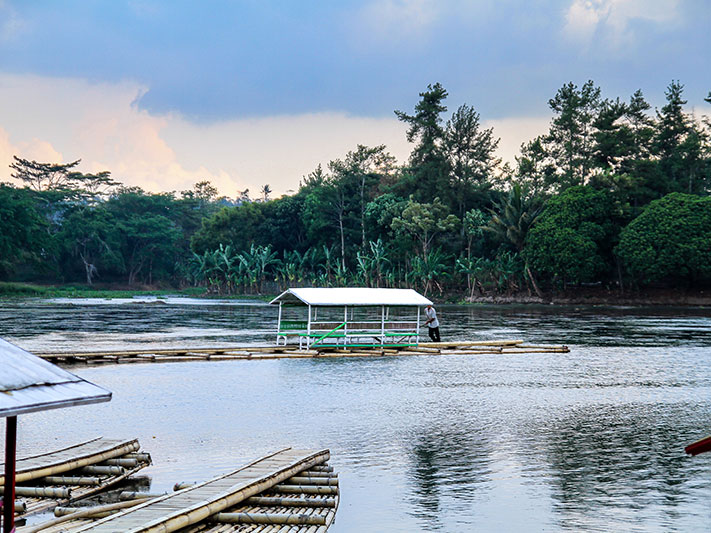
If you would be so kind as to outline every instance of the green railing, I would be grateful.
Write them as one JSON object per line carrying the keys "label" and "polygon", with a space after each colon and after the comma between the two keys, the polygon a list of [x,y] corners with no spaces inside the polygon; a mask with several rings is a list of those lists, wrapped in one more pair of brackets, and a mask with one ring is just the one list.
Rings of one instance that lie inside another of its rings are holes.
{"label": "green railing", "polygon": [[311,346],[313,346],[320,342],[320,341],[334,333],[336,331],[344,327],[347,323],[348,322],[344,322],[339,325],[327,333],[321,336],[312,343]]}

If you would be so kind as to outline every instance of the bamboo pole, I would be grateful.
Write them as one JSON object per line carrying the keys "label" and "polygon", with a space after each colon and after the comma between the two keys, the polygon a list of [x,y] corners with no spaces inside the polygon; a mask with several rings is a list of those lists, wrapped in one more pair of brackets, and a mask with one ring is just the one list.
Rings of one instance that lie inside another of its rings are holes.
{"label": "bamboo pole", "polygon": [[59,506],[54,508],[54,517],[60,517],[75,514],[79,512],[92,510],[91,518],[103,518],[112,514],[120,510],[106,511],[102,511],[96,512],[94,507],[63,507]]}
{"label": "bamboo pole", "polygon": [[338,478],[338,474],[330,472],[324,472],[309,470],[304,470],[300,475],[311,477],[334,478]]}
{"label": "bamboo pole", "polygon": [[[295,465],[273,474],[244,488],[218,498],[207,505],[198,504],[175,514],[168,518],[156,520],[141,527],[141,533],[170,533],[201,521],[216,513],[232,507],[248,498],[273,487],[275,483],[279,483],[301,471],[315,467],[328,461],[330,454],[327,450],[306,457]],[[237,470],[243,470],[265,459],[265,456]],[[194,486],[199,487],[215,480]],[[286,450],[281,450],[270,455],[275,455]],[[226,477],[235,473],[233,472],[221,477]],[[162,497],[168,499],[169,495]],[[143,505],[149,505],[148,501]]]}
{"label": "bamboo pole", "polygon": [[[137,458],[119,458],[115,459],[108,459],[101,464],[105,465],[114,466],[129,467],[129,468],[138,466],[139,462]],[[151,457],[149,456],[147,460]]]}
{"label": "bamboo pole", "polygon": [[49,476],[40,479],[40,481],[52,485],[90,486],[97,486],[101,484],[101,480],[97,477],[91,477],[85,476],[81,477],[75,476]]}
{"label": "bamboo pole", "polygon": [[490,341],[460,341],[438,342],[429,342],[419,343],[419,346],[424,347],[432,347],[436,348],[458,346],[507,346],[523,344],[524,340],[492,340]]}
{"label": "bamboo pole", "polygon": [[18,501],[14,501],[14,509],[15,513],[17,513],[21,514],[26,512],[27,507],[25,502]]}
{"label": "bamboo pole", "polygon": [[280,484],[274,486],[272,489],[273,492],[280,492],[288,494],[297,494],[301,493],[306,494],[335,495],[339,493],[339,490],[337,486],[324,486],[302,485],[294,485]]}
{"label": "bamboo pole", "polygon": [[126,501],[100,506],[93,507],[85,511],[81,511],[45,522],[23,532],[24,533],[38,533],[43,530],[71,520],[86,518],[92,518],[94,513],[124,509],[138,505],[145,502],[145,499],[135,499],[137,500]]}
{"label": "bamboo pole", "polygon": [[219,523],[236,524],[267,524],[290,525],[326,525],[326,517],[318,515],[275,513],[218,513],[211,518],[211,520]]}
{"label": "bamboo pole", "polygon": [[[131,452],[137,451],[140,447],[137,440],[134,440],[117,447],[103,452],[90,454],[67,461],[59,461],[53,465],[49,465],[43,468],[33,469],[17,472],[16,479],[18,483],[62,473],[98,463],[109,459],[123,456]],[[0,478],[0,483],[2,482],[2,478]]]}
{"label": "bamboo pole", "polygon": [[[16,486],[15,489],[15,494],[18,496],[31,497],[50,498],[67,499],[71,497],[71,489],[64,487],[38,487]],[[0,489],[0,493],[4,493],[4,489]]]}
{"label": "bamboo pole", "polygon": [[326,465],[315,465],[317,466],[313,466],[308,470],[319,472],[333,472],[334,468],[332,466]]}
{"label": "bamboo pole", "polygon": [[336,499],[318,498],[297,498],[293,497],[289,498],[269,497],[259,497],[255,496],[247,499],[245,503],[249,505],[271,507],[269,506],[280,507],[323,507],[336,508]]}
{"label": "bamboo pole", "polygon": [[145,499],[156,498],[162,496],[168,493],[150,493],[135,491],[123,491],[119,493],[119,501],[126,501],[138,499]]}
{"label": "bamboo pole", "polygon": [[300,476],[295,476],[286,481],[288,484],[305,485],[328,486],[338,486],[338,479],[334,478],[328,478],[312,477],[304,476],[298,475]]}
{"label": "bamboo pole", "polygon": [[81,472],[87,474],[110,475],[120,475],[124,473],[125,469],[120,466],[113,466],[89,465],[81,468]]}

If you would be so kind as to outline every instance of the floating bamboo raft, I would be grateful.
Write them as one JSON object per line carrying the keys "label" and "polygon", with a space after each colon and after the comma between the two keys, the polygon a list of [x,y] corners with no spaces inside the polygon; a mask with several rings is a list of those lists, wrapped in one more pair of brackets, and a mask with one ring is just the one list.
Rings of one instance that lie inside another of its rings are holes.
{"label": "floating bamboo raft", "polygon": [[240,346],[209,348],[155,349],[133,350],[116,350],[85,352],[58,352],[50,353],[34,352],[39,356],[59,364],[72,364],[85,363],[89,364],[161,362],[206,361],[305,358],[386,356],[433,355],[519,354],[542,353],[568,353],[570,348],[560,345],[535,345],[527,344],[522,340],[498,340],[496,341],[474,341],[426,342],[415,345],[389,346],[351,346],[347,347],[317,346],[307,350],[300,350],[295,345],[279,346]]}
{"label": "floating bamboo raft", "polygon": [[121,493],[121,502],[89,508],[60,508],[54,512],[61,517],[37,526],[18,529],[18,533],[142,532],[227,533],[242,531],[258,532],[323,533],[333,524],[339,500],[338,477],[328,465],[329,451],[294,450],[287,448],[258,459],[233,472],[196,485],[176,485],[177,492],[155,496],[138,493]]}
{"label": "floating bamboo raft", "polygon": [[[21,517],[51,509],[92,496],[116,484],[137,472],[151,463],[150,455],[146,453],[138,453],[140,446],[137,440],[113,440],[100,437],[73,446],[43,454],[19,459],[16,463],[16,514]],[[0,476],[0,485],[4,484],[4,476]]]}

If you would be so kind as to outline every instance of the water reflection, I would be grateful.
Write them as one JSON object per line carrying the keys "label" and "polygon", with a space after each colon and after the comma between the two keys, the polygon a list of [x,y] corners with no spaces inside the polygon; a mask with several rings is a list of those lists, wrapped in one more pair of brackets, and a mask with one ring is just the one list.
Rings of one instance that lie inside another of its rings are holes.
{"label": "water reflection", "polygon": [[492,446],[488,438],[490,434],[489,430],[478,431],[470,424],[461,424],[459,419],[454,418],[430,427],[421,427],[410,435],[412,447],[409,453],[411,463],[408,473],[412,493],[410,499],[411,514],[421,520],[422,530],[442,529],[441,512],[443,506],[465,512],[481,490],[487,490],[487,484],[490,480]]}

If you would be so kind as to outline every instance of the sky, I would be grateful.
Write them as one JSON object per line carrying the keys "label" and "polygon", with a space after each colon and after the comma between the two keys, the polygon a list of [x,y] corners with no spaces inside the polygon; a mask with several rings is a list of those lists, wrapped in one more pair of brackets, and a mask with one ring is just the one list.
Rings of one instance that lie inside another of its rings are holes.
{"label": "sky", "polygon": [[571,81],[579,86],[591,79],[601,88],[605,97],[626,99],[639,88],[656,108],[664,104],[664,90],[673,79],[684,84],[689,111],[711,113],[703,99],[711,90],[711,0],[321,0],[282,1],[260,0],[0,0],[0,181],[10,181],[12,155],[44,162],[82,161],[79,169],[86,172],[110,171],[116,180],[154,192],[186,190],[198,181],[209,180],[227,197],[248,188],[255,196],[265,183],[279,195],[297,189],[303,176],[360,145],[384,145],[402,163],[412,150],[394,110],[412,112],[421,92],[437,81],[447,89],[449,114],[463,103],[474,107],[500,140],[499,154],[512,162],[522,142],[546,131],[551,118],[547,102],[562,85]]}

